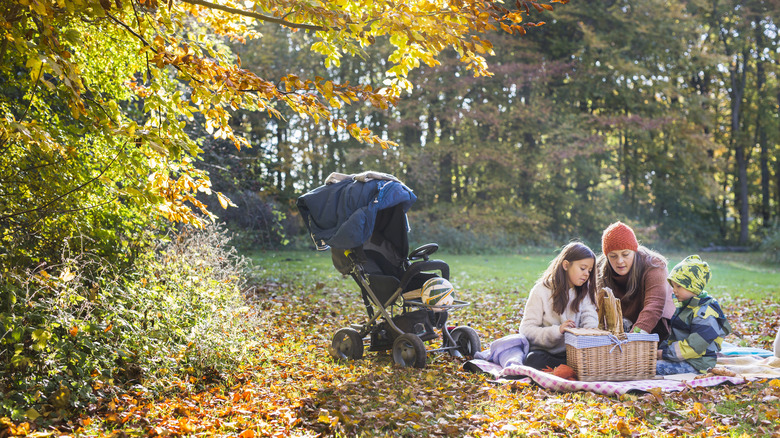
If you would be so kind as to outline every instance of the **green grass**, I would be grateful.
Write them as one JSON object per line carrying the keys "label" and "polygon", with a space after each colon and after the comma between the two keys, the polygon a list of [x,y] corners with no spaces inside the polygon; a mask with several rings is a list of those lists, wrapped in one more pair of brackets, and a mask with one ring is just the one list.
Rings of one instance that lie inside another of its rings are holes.
{"label": "green grass", "polygon": [[315,284],[319,282],[333,282],[341,280],[341,275],[332,265],[330,251],[313,251],[287,251],[273,252],[265,251],[246,254],[253,262],[254,275],[264,279],[280,283],[291,282],[298,284]]}
{"label": "green grass", "polygon": [[[701,258],[711,264],[712,278],[706,289],[709,293],[717,298],[740,297],[752,299],[776,298],[780,297],[780,268],[775,264],[766,262],[763,253],[700,253]],[[674,254],[668,256],[670,268],[681,261],[688,254]]]}
{"label": "green grass", "polygon": [[[292,432],[317,433],[332,436],[566,436],[579,433],[585,436],[687,436],[771,436],[770,422],[777,420],[779,387],[775,384],[759,381],[732,387],[723,386],[685,389],[681,392],[610,397],[591,393],[555,393],[527,383],[497,385],[488,382],[486,376],[464,372],[459,361],[445,354],[430,356],[425,370],[399,370],[389,354],[366,352],[361,361],[333,362],[326,351],[337,329],[366,320],[357,286],[351,278],[343,278],[332,266],[330,252],[288,251],[249,254],[255,265],[250,284],[257,287],[255,298],[267,320],[262,331],[267,347],[260,354],[268,358],[256,391],[268,391],[264,397],[298,406],[299,424]],[[478,332],[484,348],[493,340],[518,331],[528,291],[556,253],[540,250],[536,253],[496,255],[454,255],[441,252],[434,255],[448,263],[459,298],[472,303],[451,313],[448,325],[469,325]],[[722,301],[735,331],[728,340],[746,346],[768,348],[769,337],[777,332],[776,315],[780,285],[780,270],[763,262],[761,254],[705,254],[700,255],[711,264],[715,275],[709,290]],[[672,266],[688,254],[667,254]],[[273,415],[265,415],[263,421],[277,421]]]}
{"label": "green grass", "polygon": [[[437,253],[433,256],[447,262],[451,270],[450,276],[455,288],[463,292],[514,293],[524,297],[555,255],[554,251],[544,254],[460,255]],[[702,258],[710,264],[714,276],[707,287],[709,293],[719,299],[740,298],[757,299],[780,297],[780,267],[764,262],[763,254],[757,253],[702,253]],[[273,278],[280,282],[329,283],[340,281],[341,276],[332,265],[330,251],[311,251],[260,252],[248,254],[262,277]],[[670,268],[683,259],[688,254],[667,254]]]}

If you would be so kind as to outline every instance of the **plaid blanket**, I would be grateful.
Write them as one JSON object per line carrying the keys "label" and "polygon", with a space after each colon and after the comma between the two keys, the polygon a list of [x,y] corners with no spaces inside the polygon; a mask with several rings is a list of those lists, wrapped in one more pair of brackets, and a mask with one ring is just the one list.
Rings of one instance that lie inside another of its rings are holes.
{"label": "plaid blanket", "polygon": [[634,392],[650,392],[656,389],[666,392],[680,391],[686,388],[714,386],[727,383],[732,384],[741,384],[746,382],[746,378],[738,377],[716,376],[693,380],[675,380],[672,375],[662,379],[644,380],[617,382],[601,381],[591,382],[571,381],[522,365],[513,365],[503,368],[499,364],[477,359],[464,363],[464,369],[471,371],[479,371],[492,375],[497,383],[506,383],[520,379],[529,383],[533,382],[544,388],[561,392],[588,391],[605,395],[619,395]]}

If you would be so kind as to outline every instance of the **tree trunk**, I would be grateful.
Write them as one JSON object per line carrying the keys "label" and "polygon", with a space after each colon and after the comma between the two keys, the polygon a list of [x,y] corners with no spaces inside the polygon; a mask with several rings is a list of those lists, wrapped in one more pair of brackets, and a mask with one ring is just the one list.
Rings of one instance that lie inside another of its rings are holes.
{"label": "tree trunk", "polygon": [[453,170],[453,160],[451,151],[443,153],[440,160],[439,187],[439,201],[444,203],[451,204],[453,199],[453,186],[452,182]]}
{"label": "tree trunk", "polygon": [[761,193],[761,208],[762,226],[766,228],[770,222],[770,178],[768,162],[769,158],[768,153],[768,140],[766,130],[762,121],[765,113],[763,99],[765,76],[764,61],[760,54],[763,50],[763,36],[764,28],[759,24],[756,28],[756,38],[759,57],[757,61],[756,79],[757,101],[756,135],[760,150]]}
{"label": "tree trunk", "polygon": [[453,159],[450,138],[452,133],[449,121],[443,117],[439,120],[441,132],[441,136],[438,141],[440,150],[439,171],[439,191],[438,189],[439,202],[451,204],[453,200],[453,185],[452,181],[453,175]]}
{"label": "tree trunk", "polygon": [[630,161],[628,146],[628,138],[624,131],[619,134],[620,141],[619,139],[620,144],[618,162],[618,167],[621,171],[620,179],[623,187],[623,191],[622,195],[624,202],[624,212],[629,214],[631,202],[631,197],[629,161]]}
{"label": "tree trunk", "polygon": [[536,158],[537,142],[532,132],[525,132],[523,135],[523,145],[527,151],[524,155],[523,165],[523,169],[521,172],[521,178],[519,182],[520,194],[523,204],[527,206],[532,203],[532,195],[534,180],[534,174],[536,163]]}
{"label": "tree trunk", "polygon": [[[775,217],[780,219],[780,159],[775,160],[775,184],[776,188],[775,193],[776,198],[775,199]],[[779,90],[776,97],[778,105],[778,108],[780,108],[780,90]]]}
{"label": "tree trunk", "polygon": [[764,85],[766,82],[766,73],[764,69],[764,58],[762,54],[764,50],[764,26],[760,21],[756,21],[756,51],[758,55],[756,63],[756,96],[757,100],[756,105],[756,141],[760,149],[759,164],[761,171],[761,225],[765,228],[769,227],[771,216],[769,209],[769,187],[770,183],[769,168],[769,149],[766,128],[764,125],[764,117],[767,111],[764,102]]}
{"label": "tree trunk", "polygon": [[[276,125],[277,127],[276,135],[277,139],[277,155],[281,157],[282,152],[285,147],[286,139],[286,135],[287,124],[280,121],[278,121]],[[282,172],[280,167],[277,163],[274,170],[276,186],[277,190],[281,193],[283,190],[283,181]],[[310,170],[310,175],[315,173],[312,162],[312,167]],[[313,183],[312,181],[309,181],[309,185]]]}
{"label": "tree trunk", "polygon": [[742,61],[739,54],[735,54],[733,66],[730,70],[731,89],[730,93],[731,101],[731,143],[735,152],[737,181],[737,186],[735,192],[735,201],[739,209],[739,237],[738,241],[741,246],[748,242],[749,218],[748,190],[747,169],[747,161],[745,153],[745,148],[740,133],[741,106],[744,95],[746,80],[747,67],[746,63],[749,51],[745,49],[742,53]]}

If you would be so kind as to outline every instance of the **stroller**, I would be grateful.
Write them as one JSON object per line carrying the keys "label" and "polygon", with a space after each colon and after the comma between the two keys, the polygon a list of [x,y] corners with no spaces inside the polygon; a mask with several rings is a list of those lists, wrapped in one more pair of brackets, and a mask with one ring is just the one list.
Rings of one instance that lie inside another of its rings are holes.
{"label": "stroller", "polygon": [[[394,362],[403,367],[425,368],[427,353],[447,352],[456,357],[472,356],[482,348],[477,331],[468,326],[448,327],[447,322],[450,311],[470,304],[456,299],[451,304],[434,306],[423,303],[421,296],[421,287],[428,279],[439,277],[449,280],[449,266],[443,261],[429,258],[438,248],[437,244],[429,243],[409,252],[407,212],[417,198],[411,190],[391,175],[374,172],[365,172],[357,175],[331,174],[323,185],[299,197],[297,206],[318,250],[330,249],[334,267],[344,275],[350,275],[359,286],[368,316],[367,322],[339,329],[332,338],[330,353],[339,360],[362,359],[364,351],[364,341],[368,341],[369,351],[391,351]],[[441,347],[427,349],[425,342],[441,337]]]}

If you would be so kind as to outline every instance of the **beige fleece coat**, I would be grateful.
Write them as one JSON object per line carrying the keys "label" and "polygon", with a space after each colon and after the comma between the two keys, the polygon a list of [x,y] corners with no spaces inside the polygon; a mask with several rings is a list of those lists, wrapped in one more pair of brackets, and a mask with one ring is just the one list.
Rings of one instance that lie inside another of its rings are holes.
{"label": "beige fleece coat", "polygon": [[[559,354],[565,352],[564,336],[560,331],[560,325],[567,320],[573,320],[577,328],[598,328],[598,316],[596,307],[589,297],[585,297],[580,303],[580,310],[576,313],[568,306],[562,315],[553,310],[552,291],[541,283],[537,282],[530,292],[525,308],[519,331],[529,340],[531,350],[545,350],[554,354]],[[568,291],[570,304],[574,299],[576,292],[573,288]]]}

